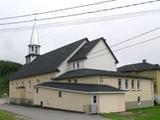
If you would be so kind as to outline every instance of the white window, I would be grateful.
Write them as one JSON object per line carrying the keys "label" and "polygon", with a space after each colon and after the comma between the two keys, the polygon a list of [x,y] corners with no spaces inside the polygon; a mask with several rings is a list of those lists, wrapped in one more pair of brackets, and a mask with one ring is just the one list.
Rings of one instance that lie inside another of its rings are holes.
{"label": "white window", "polygon": [[137,98],[137,105],[141,105],[141,97],[139,95]]}
{"label": "white window", "polygon": [[126,79],[125,82],[125,89],[128,90],[128,79]]}
{"label": "white window", "polygon": [[122,89],[122,80],[120,79],[118,79],[118,88],[121,89]]}
{"label": "white window", "polygon": [[135,90],[135,81],[133,80],[131,80],[131,89],[134,90]]}
{"label": "white window", "polygon": [[97,96],[95,94],[93,97],[93,104],[96,104],[97,102]]}
{"label": "white window", "polygon": [[137,90],[140,90],[140,80],[137,80]]}

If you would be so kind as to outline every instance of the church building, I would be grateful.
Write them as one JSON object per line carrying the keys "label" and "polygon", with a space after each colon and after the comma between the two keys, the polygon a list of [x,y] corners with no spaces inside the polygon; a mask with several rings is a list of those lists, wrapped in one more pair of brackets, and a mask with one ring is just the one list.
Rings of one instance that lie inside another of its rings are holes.
{"label": "church building", "polygon": [[34,23],[32,31],[31,41],[29,45],[29,53],[26,57],[26,64],[17,72],[12,76],[9,85],[10,103],[25,105],[30,105],[63,110],[82,112],[91,113],[98,113],[121,112],[131,108],[148,107],[154,105],[153,79],[148,77],[142,76],[131,75],[126,73],[117,72],[117,66],[118,61],[117,59],[104,38],[99,38],[91,41],[86,38],[79,40],[44,54],[40,55],[40,47],[38,39],[37,29]]}

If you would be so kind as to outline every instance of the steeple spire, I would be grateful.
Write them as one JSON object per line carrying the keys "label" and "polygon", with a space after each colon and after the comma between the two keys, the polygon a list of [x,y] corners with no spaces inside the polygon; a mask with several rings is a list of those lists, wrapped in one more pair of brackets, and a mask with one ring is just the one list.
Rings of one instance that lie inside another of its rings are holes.
{"label": "steeple spire", "polygon": [[36,21],[37,21],[35,16],[34,23],[32,29],[31,40],[30,41],[30,45],[39,45],[38,31],[36,25]]}
{"label": "steeple spire", "polygon": [[28,44],[29,49],[29,53],[26,57],[26,64],[29,64],[30,63],[40,55],[40,48],[38,36],[38,31],[36,25],[36,17],[35,17],[32,29],[31,38],[29,46]]}

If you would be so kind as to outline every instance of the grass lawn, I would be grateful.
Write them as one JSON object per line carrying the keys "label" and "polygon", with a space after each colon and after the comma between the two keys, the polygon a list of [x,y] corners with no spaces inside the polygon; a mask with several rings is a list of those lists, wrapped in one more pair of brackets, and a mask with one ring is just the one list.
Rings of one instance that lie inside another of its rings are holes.
{"label": "grass lawn", "polygon": [[155,106],[157,107],[143,108],[129,110],[125,112],[121,113],[101,113],[101,117],[102,116],[106,118],[109,118],[115,120],[160,120],[160,106]]}
{"label": "grass lawn", "polygon": [[21,120],[23,119],[19,119],[15,117],[15,115],[9,112],[4,111],[0,111],[0,120]]}

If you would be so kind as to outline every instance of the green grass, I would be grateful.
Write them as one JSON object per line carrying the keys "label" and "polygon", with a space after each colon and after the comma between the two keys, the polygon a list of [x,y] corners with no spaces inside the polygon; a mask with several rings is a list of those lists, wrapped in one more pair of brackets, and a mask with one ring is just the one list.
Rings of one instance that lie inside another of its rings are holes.
{"label": "green grass", "polygon": [[23,119],[19,119],[15,117],[15,115],[9,112],[4,111],[0,111],[0,120],[21,120]]}
{"label": "green grass", "polygon": [[0,120],[15,120],[14,115],[11,113],[3,111],[0,111]]}
{"label": "green grass", "polygon": [[160,106],[155,106],[157,107],[143,108],[129,110],[123,113],[101,113],[100,115],[106,118],[109,118],[113,120],[160,120]]}

